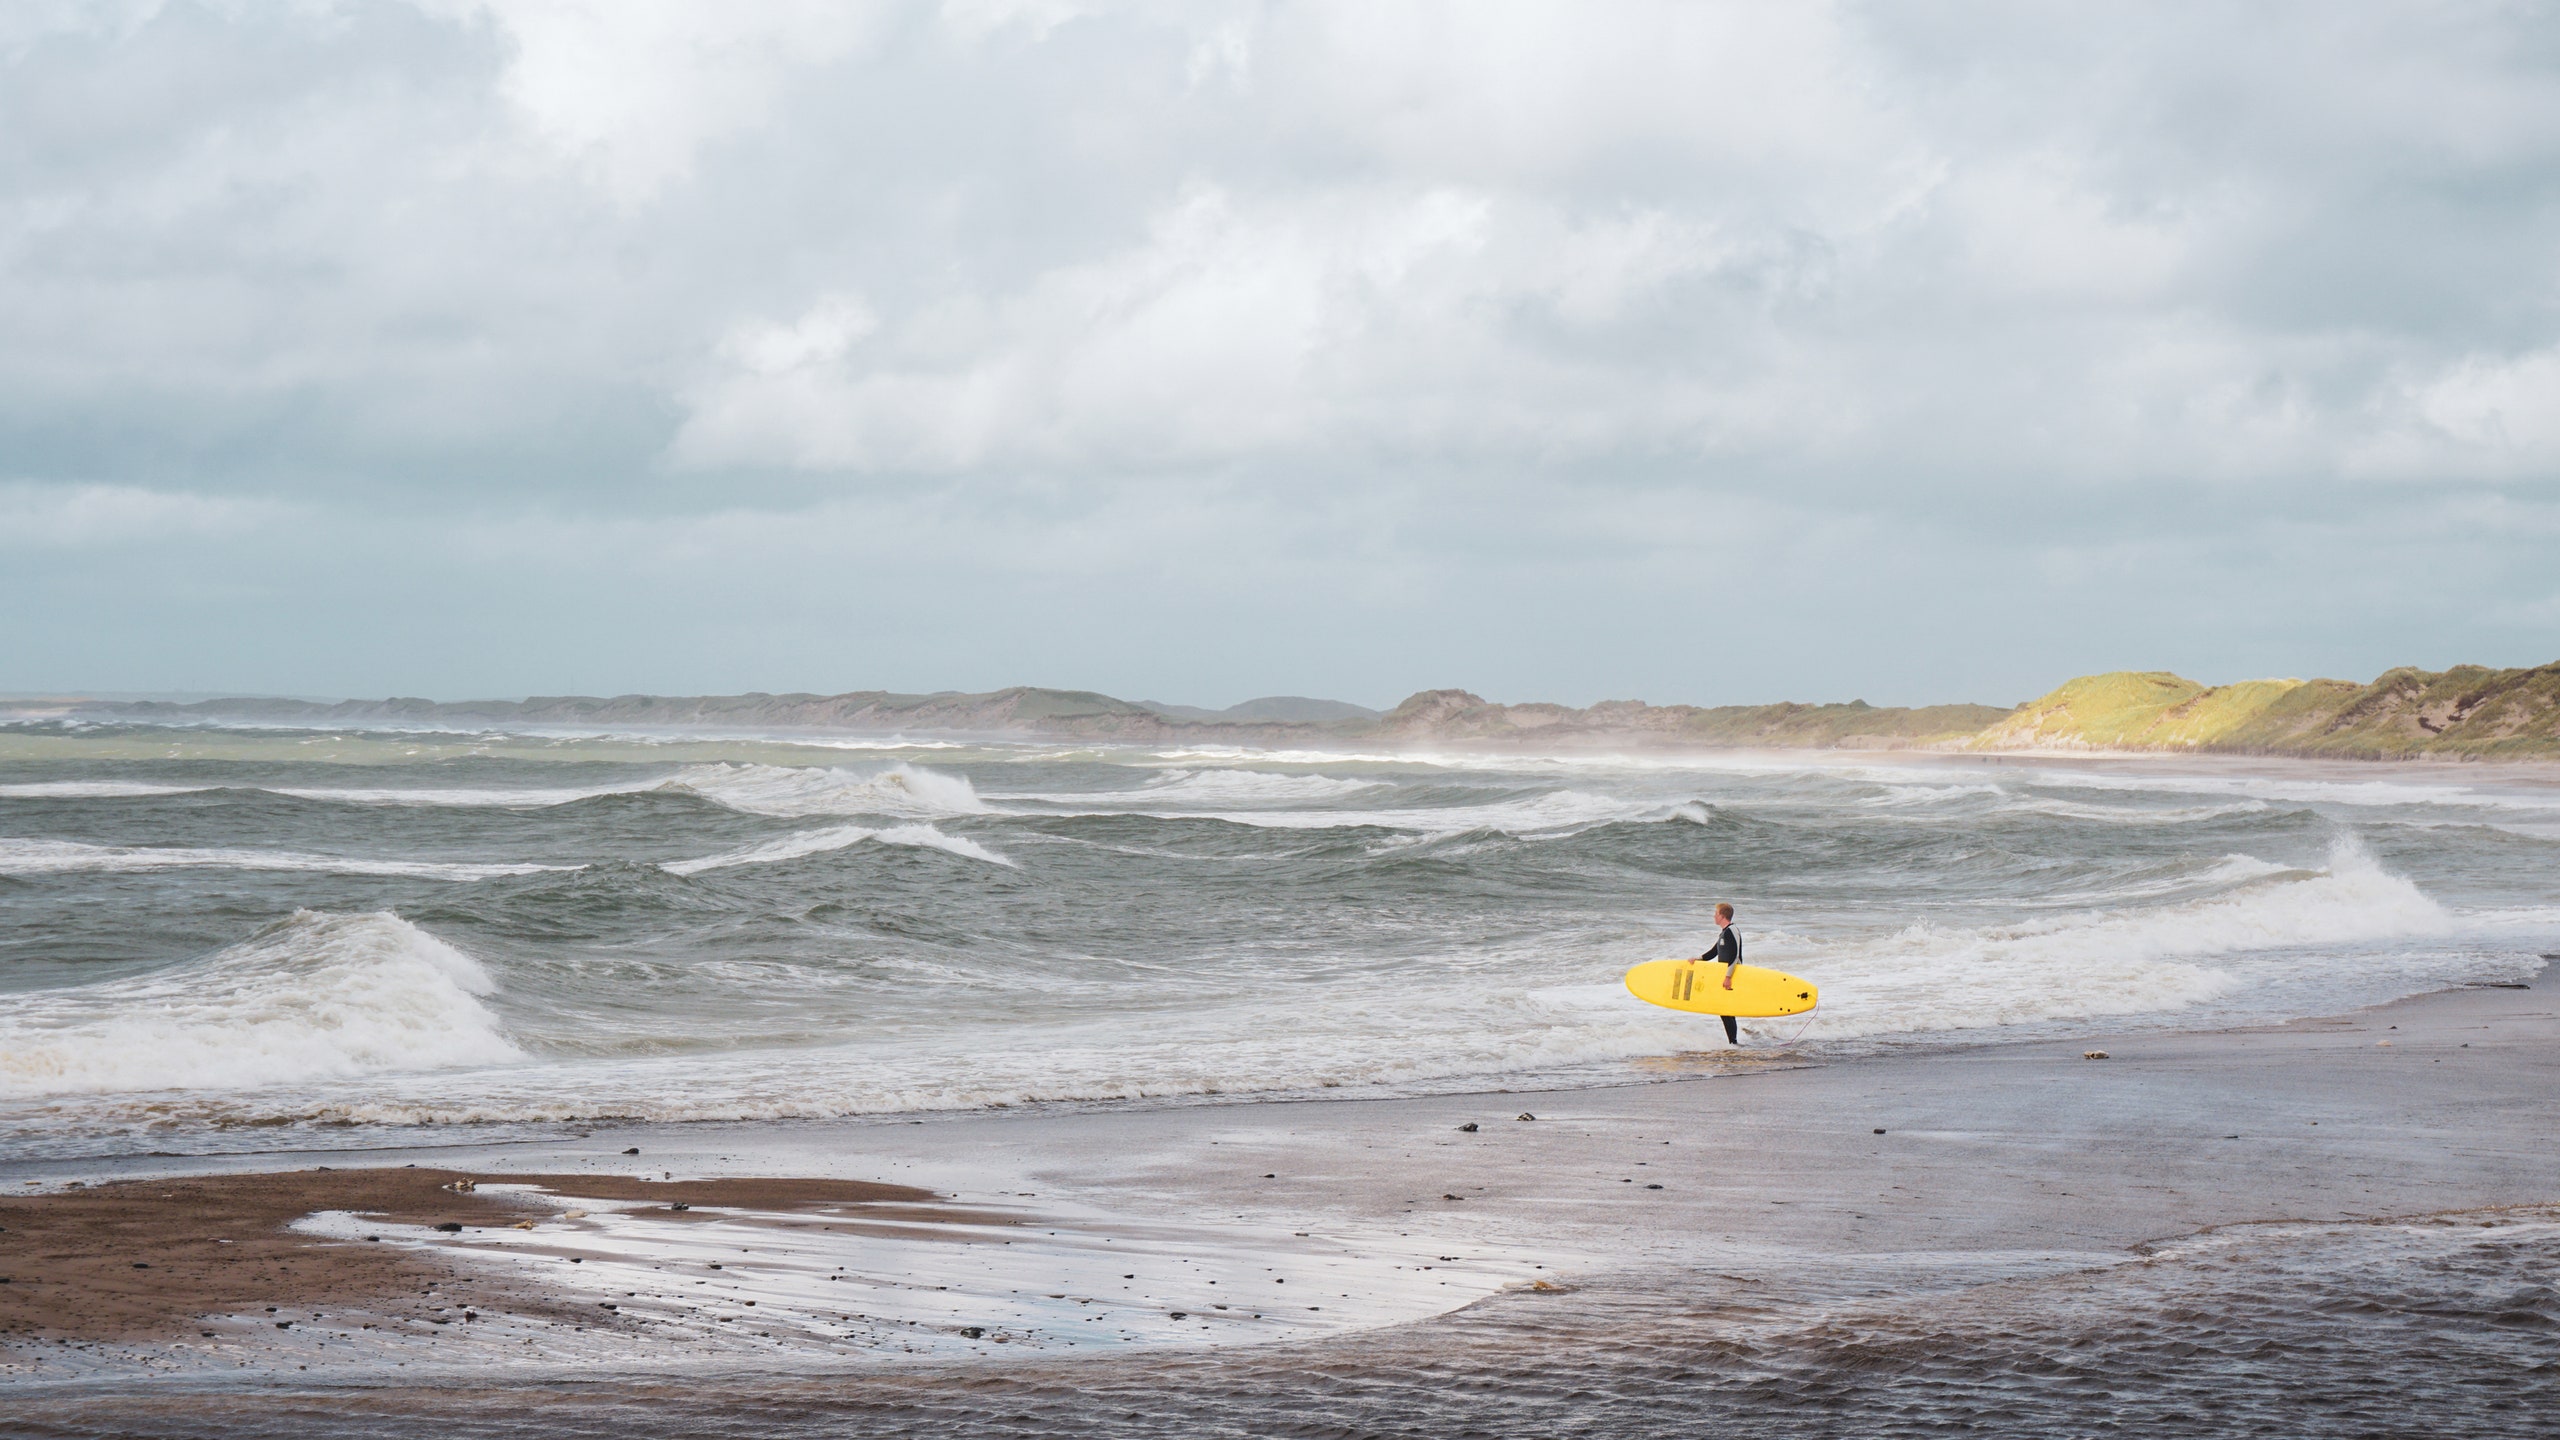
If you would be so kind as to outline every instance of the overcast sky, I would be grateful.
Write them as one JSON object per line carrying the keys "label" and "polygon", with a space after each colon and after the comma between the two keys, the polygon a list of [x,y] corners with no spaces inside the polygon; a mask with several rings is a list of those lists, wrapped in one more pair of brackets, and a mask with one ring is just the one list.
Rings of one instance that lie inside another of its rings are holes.
{"label": "overcast sky", "polygon": [[1514,699],[2015,701],[2087,670],[2170,667],[2205,680],[2560,659],[2560,16],[2550,4],[1346,4],[809,3],[805,0],[12,0],[0,34],[0,687],[435,695],[1064,685],[1197,704],[1301,692],[1381,704],[1438,684]]}

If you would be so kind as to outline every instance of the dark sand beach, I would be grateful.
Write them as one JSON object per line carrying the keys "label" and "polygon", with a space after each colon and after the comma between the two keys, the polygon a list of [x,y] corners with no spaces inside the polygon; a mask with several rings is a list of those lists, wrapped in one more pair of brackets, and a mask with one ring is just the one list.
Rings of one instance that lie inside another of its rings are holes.
{"label": "dark sand beach", "polygon": [[[2420,1416],[2440,1435],[2526,1435],[2560,1398],[2560,1020],[2543,989],[2480,987],[2272,1027],[1969,1048],[1804,1066],[1774,1054],[1758,1067],[1617,1088],[1396,1099],[970,1114],[920,1123],[627,1127],[542,1143],[347,1157],[323,1171],[258,1155],[9,1166],[0,1367],[26,1434],[416,1434],[454,1424],[556,1434],[1222,1433],[1684,1433],[1744,1409],[1760,1431],[2087,1433],[2396,1433]],[[865,1295],[928,1278],[915,1256],[1002,1247],[988,1285],[1045,1290],[1074,1245],[1128,1244],[1129,1292],[1041,1296],[1086,1325],[1117,1306],[1119,1342],[1079,1345],[1068,1321],[887,1318],[909,1338],[825,1326],[779,1264],[762,1279],[764,1348],[704,1349],[701,1326],[637,1293],[602,1310],[586,1270],[636,1258],[681,1270],[665,1231],[709,1213],[837,1239],[870,1259]],[[1277,1315],[1287,1280],[1355,1317],[1337,1330],[1227,1324],[1229,1296]],[[1140,1278],[1176,1254],[1253,1261],[1219,1280]],[[620,1204],[623,1240],[560,1218],[578,1201]],[[361,1214],[352,1232],[284,1232],[306,1210]],[[497,1264],[482,1242],[499,1233],[542,1242]],[[279,1332],[263,1306],[311,1318]]]}

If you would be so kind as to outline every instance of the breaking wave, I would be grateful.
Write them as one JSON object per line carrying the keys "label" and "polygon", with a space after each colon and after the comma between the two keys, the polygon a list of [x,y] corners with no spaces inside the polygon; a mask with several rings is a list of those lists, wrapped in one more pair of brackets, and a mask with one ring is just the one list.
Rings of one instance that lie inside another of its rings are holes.
{"label": "breaking wave", "polygon": [[981,800],[967,778],[902,763],[874,773],[836,768],[716,763],[689,767],[654,788],[694,794],[725,807],[747,813],[780,817],[800,817],[833,814],[932,818],[989,813],[990,807]]}
{"label": "breaking wave", "polygon": [[730,867],[776,863],[845,848],[867,841],[890,845],[932,848],[974,860],[1014,868],[1014,861],[966,838],[947,835],[929,825],[911,824],[875,829],[851,825],[804,832],[756,845],[697,859],[667,862],[659,868],[675,875],[690,875]]}
{"label": "breaking wave", "polygon": [[[2343,835],[2333,843],[2326,869],[2313,871],[2272,866],[2245,856],[2228,857],[2200,880],[2232,885],[2217,895],[2153,909],[2111,908],[2004,926],[1947,928],[1917,923],[1876,942],[1804,959],[1825,966],[1824,999],[1812,1033],[1833,1036],[1940,1030],[2175,1011],[2229,996],[2244,981],[2204,962],[2217,957],[2442,934],[2455,923],[2449,913],[2410,881],[2387,870],[2358,841]],[[2334,963],[2317,954],[2306,965]]]}
{"label": "breaking wave", "polygon": [[150,975],[84,986],[0,996],[0,1097],[217,1088],[234,1089],[513,1061],[521,1055],[479,997],[495,993],[496,985],[480,962],[391,913],[333,914],[305,910],[198,962]]}

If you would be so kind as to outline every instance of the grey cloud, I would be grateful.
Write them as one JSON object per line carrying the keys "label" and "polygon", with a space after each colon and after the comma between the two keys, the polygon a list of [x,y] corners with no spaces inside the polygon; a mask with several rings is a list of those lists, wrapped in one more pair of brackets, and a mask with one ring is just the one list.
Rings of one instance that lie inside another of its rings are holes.
{"label": "grey cloud", "polygon": [[[1058,681],[1191,699],[1456,681],[1526,696],[1700,698],[1706,656],[1755,697],[2000,698],[2067,670],[2145,662],[2213,671],[2548,657],[2547,514],[2560,445],[2560,23],[2534,6],[2167,7],[2117,13],[1983,5],[1466,5],[538,4],[528,0],[320,0],[296,6],[146,3],[14,15],[0,43],[0,476],[22,556],[0,595],[46,606],[107,575],[135,598],[21,654],[52,683],[430,689],[625,687]],[[241,633],[308,631],[297,663],[242,640],[174,649],[141,640],[150,595],[185,592]],[[2364,580],[2390,554],[2479,577],[2494,603],[2460,605]],[[436,591],[468,576],[394,666],[352,638]],[[575,660],[509,634],[529,609],[581,638]],[[328,594],[347,628],[289,610]],[[1948,637],[2009,634],[1989,660]]]}

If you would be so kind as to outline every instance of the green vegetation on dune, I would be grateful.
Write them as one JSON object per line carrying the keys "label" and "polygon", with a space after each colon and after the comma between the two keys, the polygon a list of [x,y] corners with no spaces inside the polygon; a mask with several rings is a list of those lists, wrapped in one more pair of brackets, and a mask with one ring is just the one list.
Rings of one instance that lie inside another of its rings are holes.
{"label": "green vegetation on dune", "polygon": [[2210,688],[2164,672],[2120,672],[2074,679],[1974,737],[1968,749],[2178,750],[2367,759],[2442,757],[2521,759],[2560,759],[2560,663],[2533,668],[2504,670],[2462,665],[2440,673],[2398,668],[2365,685],[2335,680],[2258,680]]}
{"label": "green vegetation on dune", "polygon": [[1974,738],[1978,748],[2062,747],[2125,748],[2144,743],[2140,738],[2170,710],[2207,693],[2204,686],[2166,672],[2115,672],[2073,679]]}

